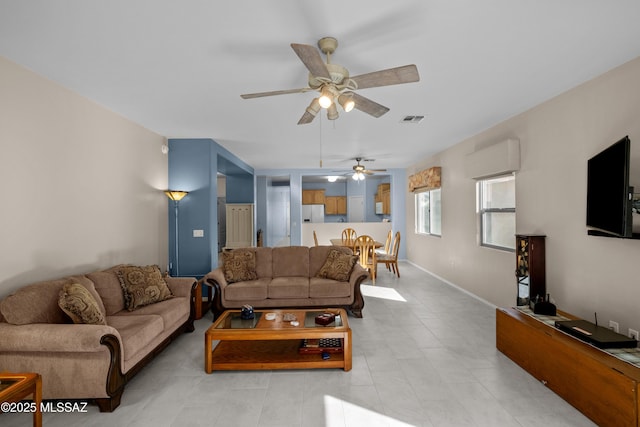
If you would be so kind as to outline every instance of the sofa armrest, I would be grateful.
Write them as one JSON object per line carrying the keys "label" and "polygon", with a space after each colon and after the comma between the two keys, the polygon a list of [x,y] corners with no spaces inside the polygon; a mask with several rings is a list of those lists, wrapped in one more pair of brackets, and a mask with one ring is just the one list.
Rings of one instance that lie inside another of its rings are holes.
{"label": "sofa armrest", "polygon": [[222,268],[217,268],[206,275],[202,280],[203,284],[207,285],[213,288],[212,291],[213,292],[212,305],[211,309],[215,320],[225,309],[222,302],[222,292],[228,285],[223,273]]}
{"label": "sofa armrest", "polygon": [[352,313],[355,317],[362,318],[362,310],[364,306],[364,299],[361,290],[361,283],[369,277],[369,272],[365,269],[359,264],[356,264],[353,269],[350,278],[349,282],[352,287],[353,291],[353,296],[354,300],[350,307]]}
{"label": "sofa armrest", "polygon": [[213,285],[217,283],[220,289],[221,290],[225,288],[228,284],[225,278],[222,268],[218,268],[208,273],[203,279],[203,282],[210,284],[208,285]]}
{"label": "sofa armrest", "polygon": [[189,297],[192,293],[194,286],[197,282],[196,278],[188,277],[178,277],[166,276],[165,280],[173,295],[180,297]]}
{"label": "sofa armrest", "polygon": [[368,271],[362,267],[359,263],[356,263],[352,271],[350,276],[349,281],[352,287],[359,285],[362,281],[368,279],[369,275]]}
{"label": "sofa armrest", "polygon": [[102,337],[106,335],[115,335],[122,346],[120,334],[115,328],[107,325],[61,324],[38,324],[16,325],[5,323],[0,323],[0,352],[97,352],[104,351],[104,347],[101,343]]}

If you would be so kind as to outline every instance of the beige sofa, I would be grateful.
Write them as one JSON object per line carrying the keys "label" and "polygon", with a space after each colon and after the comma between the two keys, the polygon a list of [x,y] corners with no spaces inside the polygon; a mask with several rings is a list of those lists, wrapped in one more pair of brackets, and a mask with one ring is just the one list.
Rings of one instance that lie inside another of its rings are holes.
{"label": "beige sofa", "polygon": [[248,303],[255,308],[330,307],[342,307],[348,310],[356,317],[362,317],[364,301],[360,288],[361,283],[370,276],[356,261],[345,280],[335,280],[322,276],[321,271],[327,262],[330,252],[336,250],[343,254],[352,255],[351,249],[332,246],[290,246],[288,247],[266,247],[246,248],[241,250],[254,252],[255,260],[255,278],[229,283],[225,274],[224,264],[206,275],[203,282],[214,288],[212,307],[214,319],[226,309],[237,309]]}
{"label": "beige sofa", "polygon": [[[125,294],[121,285],[123,266],[116,266],[107,270],[36,283],[21,288],[0,301],[0,369],[15,372],[37,372],[43,376],[43,399],[72,399],[95,400],[101,412],[111,412],[118,406],[126,383],[176,336],[184,331],[194,331],[194,292],[197,281],[192,278],[163,278],[157,268],[157,279],[168,286],[170,293],[165,300],[138,307],[132,311],[125,309]],[[93,317],[100,317],[105,324],[75,324],[59,304],[61,290],[85,288],[93,298],[87,298],[98,305]]]}

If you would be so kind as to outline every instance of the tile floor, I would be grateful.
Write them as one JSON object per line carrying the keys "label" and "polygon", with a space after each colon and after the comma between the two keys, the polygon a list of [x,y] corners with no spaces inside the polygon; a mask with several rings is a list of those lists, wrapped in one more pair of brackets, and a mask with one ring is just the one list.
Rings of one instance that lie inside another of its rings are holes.
{"label": "tile floor", "polygon": [[[407,263],[400,263],[402,278],[398,279],[382,267],[375,287],[365,286],[365,306],[362,319],[348,318],[353,331],[353,369],[349,373],[338,370],[311,370],[203,373],[203,334],[211,323],[211,314],[196,322],[196,332],[182,336],[136,376],[125,389],[120,407],[114,413],[99,413],[96,406],[88,406],[88,413],[44,413],[44,426],[210,426],[267,427],[418,426],[441,427],[465,426],[516,427],[583,427],[596,425],[537,381],[495,349],[495,309]],[[0,414],[0,425],[7,427],[31,425],[30,414]]]}

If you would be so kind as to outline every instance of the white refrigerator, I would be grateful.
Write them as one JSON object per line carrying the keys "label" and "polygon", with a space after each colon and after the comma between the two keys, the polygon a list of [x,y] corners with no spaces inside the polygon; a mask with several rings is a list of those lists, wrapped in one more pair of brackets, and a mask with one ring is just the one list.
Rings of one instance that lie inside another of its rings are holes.
{"label": "white refrigerator", "polygon": [[318,223],[324,223],[324,204],[314,204],[312,205],[302,205],[302,218],[303,222]]}

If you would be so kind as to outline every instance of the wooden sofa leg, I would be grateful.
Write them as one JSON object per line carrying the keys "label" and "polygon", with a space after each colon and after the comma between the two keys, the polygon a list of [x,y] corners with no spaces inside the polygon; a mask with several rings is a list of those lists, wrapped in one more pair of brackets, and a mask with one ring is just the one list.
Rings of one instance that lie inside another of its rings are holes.
{"label": "wooden sofa leg", "polygon": [[100,412],[112,412],[119,406],[121,402],[121,398],[124,388],[122,388],[115,394],[110,398],[99,398],[94,400],[99,408]]}

